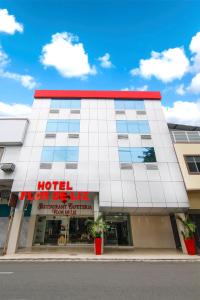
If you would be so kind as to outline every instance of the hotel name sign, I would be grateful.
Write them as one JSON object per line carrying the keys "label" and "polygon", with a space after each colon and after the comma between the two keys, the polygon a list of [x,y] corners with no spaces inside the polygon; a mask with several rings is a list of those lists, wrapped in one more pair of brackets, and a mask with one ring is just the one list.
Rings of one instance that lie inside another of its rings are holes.
{"label": "hotel name sign", "polygon": [[89,193],[86,191],[79,191],[77,192],[73,191],[73,187],[71,186],[69,181],[38,181],[37,186],[37,192],[23,191],[21,192],[19,196],[19,200],[23,200],[34,201],[34,200],[39,201],[47,201],[50,199],[54,201],[58,201],[59,200],[65,203],[70,199],[72,201],[88,201],[89,199]]}
{"label": "hotel name sign", "polygon": [[59,216],[63,215],[66,216],[89,215],[93,215],[93,201],[89,197],[89,193],[86,191],[74,191],[69,181],[38,181],[37,186],[37,191],[35,192],[26,191],[22,191],[19,196],[19,200],[38,201],[37,214],[44,215],[55,215]]}

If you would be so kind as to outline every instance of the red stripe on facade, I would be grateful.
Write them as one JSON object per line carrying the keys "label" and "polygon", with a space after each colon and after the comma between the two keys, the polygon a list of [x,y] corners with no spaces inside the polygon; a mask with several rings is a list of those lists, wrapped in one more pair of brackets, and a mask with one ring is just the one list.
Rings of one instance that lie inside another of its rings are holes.
{"label": "red stripe on facade", "polygon": [[47,98],[58,99],[68,99],[66,98],[75,99],[80,98],[95,99],[99,98],[106,99],[135,99],[156,100],[161,100],[161,95],[159,91],[103,91],[83,90],[36,90],[34,94],[34,98],[38,98],[43,99]]}

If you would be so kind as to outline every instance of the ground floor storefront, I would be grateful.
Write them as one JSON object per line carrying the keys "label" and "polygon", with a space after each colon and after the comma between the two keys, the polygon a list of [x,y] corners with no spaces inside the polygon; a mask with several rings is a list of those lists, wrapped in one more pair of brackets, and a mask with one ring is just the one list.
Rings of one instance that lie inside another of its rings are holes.
{"label": "ground floor storefront", "polygon": [[[127,208],[101,207],[99,204],[99,198],[97,193],[90,193],[88,201],[81,201],[77,202],[69,200],[64,202],[55,202],[51,199],[47,202],[33,201],[32,203],[25,201],[20,201],[15,210],[12,218],[7,215],[4,214],[0,221],[0,232],[1,247],[4,247],[4,241],[7,237],[7,254],[13,254],[20,251],[30,251],[34,249],[51,249],[51,251],[56,251],[56,249],[70,249],[74,248],[81,249],[94,249],[94,240],[88,229],[88,222],[95,220],[100,214],[109,228],[103,235],[103,245],[104,249],[114,248],[119,249],[163,249],[180,250],[182,245],[180,231],[177,227],[175,212],[163,211],[163,214],[155,213],[148,214],[148,208],[144,213],[138,209],[134,212],[133,208]],[[10,221],[10,229],[9,234],[3,233],[1,229],[7,228]]]}

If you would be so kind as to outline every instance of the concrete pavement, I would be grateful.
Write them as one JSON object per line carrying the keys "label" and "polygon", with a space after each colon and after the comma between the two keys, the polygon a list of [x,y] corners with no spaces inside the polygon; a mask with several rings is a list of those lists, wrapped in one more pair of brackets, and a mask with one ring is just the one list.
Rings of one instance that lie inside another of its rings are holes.
{"label": "concrete pavement", "polygon": [[60,261],[58,260],[67,261],[159,261],[200,261],[200,255],[192,255],[194,256],[184,254],[180,251],[173,249],[143,249],[125,248],[127,249],[119,248],[105,248],[103,255],[97,256],[94,253],[93,247],[86,248],[70,247],[60,247],[62,248],[54,247],[34,247],[30,252],[26,249],[22,249],[13,255],[0,256],[0,261],[12,260],[31,261],[37,260],[44,261]]}

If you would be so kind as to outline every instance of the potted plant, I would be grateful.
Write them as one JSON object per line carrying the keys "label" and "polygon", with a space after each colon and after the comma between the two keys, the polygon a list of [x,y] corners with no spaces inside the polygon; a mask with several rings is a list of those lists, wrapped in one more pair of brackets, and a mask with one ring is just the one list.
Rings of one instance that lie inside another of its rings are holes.
{"label": "potted plant", "polygon": [[182,223],[184,227],[184,231],[181,231],[181,232],[183,236],[186,248],[189,255],[195,255],[196,253],[196,245],[194,235],[196,229],[196,225],[188,218],[190,217],[186,217],[186,219],[182,219],[181,217],[177,217],[178,220]]}
{"label": "potted plant", "polygon": [[107,231],[107,230],[109,226],[106,225],[105,221],[104,221],[102,216],[100,216],[95,220],[88,220],[87,219],[86,224],[88,227],[88,231],[90,235],[94,238],[95,242],[95,251],[96,255],[101,255],[102,253],[102,238],[103,232]]}

